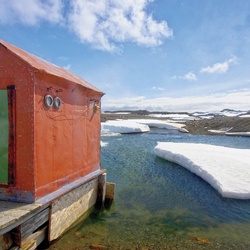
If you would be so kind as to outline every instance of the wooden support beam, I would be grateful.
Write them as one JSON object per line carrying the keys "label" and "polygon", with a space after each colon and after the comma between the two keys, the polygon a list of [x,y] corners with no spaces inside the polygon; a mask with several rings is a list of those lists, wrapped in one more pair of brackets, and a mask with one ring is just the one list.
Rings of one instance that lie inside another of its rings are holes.
{"label": "wooden support beam", "polygon": [[98,192],[97,196],[96,207],[99,209],[103,209],[104,207],[105,198],[106,188],[106,173],[104,173],[98,177]]}
{"label": "wooden support beam", "polygon": [[115,192],[115,187],[116,187],[115,183],[107,182],[106,185],[105,201],[105,207],[106,209],[110,208],[111,204],[113,203]]}
{"label": "wooden support beam", "polygon": [[10,233],[7,233],[3,235],[0,235],[0,250],[4,250],[8,249],[12,246],[13,242],[12,238]]}
{"label": "wooden support beam", "polygon": [[35,203],[31,204],[18,203],[12,202],[0,201],[0,235],[2,235],[10,231],[26,221],[34,216],[38,213],[45,209],[45,208],[49,206],[49,204],[44,205]]}
{"label": "wooden support beam", "polygon": [[108,200],[112,200],[114,199],[115,191],[116,184],[115,183],[107,182],[106,185],[106,189],[105,200],[108,199]]}
{"label": "wooden support beam", "polygon": [[25,242],[21,248],[23,250],[33,250],[37,249],[37,248],[47,237],[47,231],[48,227],[46,226],[36,232],[32,234],[27,238]]}
{"label": "wooden support beam", "polygon": [[49,213],[50,211],[48,206],[47,208],[42,211],[20,225],[12,231],[12,233],[14,240],[15,244],[20,247],[23,248],[23,245],[26,245],[29,240],[30,236],[34,234],[33,233],[37,231],[39,227],[40,227],[44,224],[47,224],[48,226],[49,217]]}

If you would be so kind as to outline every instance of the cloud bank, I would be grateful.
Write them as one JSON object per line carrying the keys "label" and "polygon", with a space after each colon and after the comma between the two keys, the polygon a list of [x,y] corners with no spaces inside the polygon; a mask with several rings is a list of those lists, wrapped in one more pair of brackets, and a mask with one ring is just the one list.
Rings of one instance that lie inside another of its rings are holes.
{"label": "cloud bank", "polygon": [[168,26],[167,21],[155,21],[151,13],[147,13],[147,5],[153,0],[139,0],[135,1],[131,0],[73,0],[64,5],[64,0],[0,0],[0,23],[8,24],[17,23],[27,25],[37,25],[41,22],[47,22],[62,25],[72,31],[83,43],[87,43],[98,49],[111,52],[115,51],[119,51],[123,42],[131,42],[143,46],[152,47],[161,45],[165,39],[171,37],[173,32]]}
{"label": "cloud bank", "polygon": [[23,1],[17,0],[0,0],[0,23],[7,24],[19,23],[30,26],[37,25],[41,22],[45,21],[53,23],[58,23],[63,21],[62,11],[64,6],[61,0],[49,0],[45,1],[37,0],[21,0]]}
{"label": "cloud bank", "polygon": [[127,98],[114,99],[103,97],[102,106],[102,110],[138,110],[143,109],[151,111],[170,111],[177,112],[184,111],[188,112],[203,111],[219,111],[227,108],[230,109],[241,110],[246,111],[250,110],[249,105],[250,93],[250,89],[245,89],[240,91],[235,91],[223,93],[217,93],[208,95],[196,96],[190,96],[175,98],[171,97],[149,98],[142,96]]}

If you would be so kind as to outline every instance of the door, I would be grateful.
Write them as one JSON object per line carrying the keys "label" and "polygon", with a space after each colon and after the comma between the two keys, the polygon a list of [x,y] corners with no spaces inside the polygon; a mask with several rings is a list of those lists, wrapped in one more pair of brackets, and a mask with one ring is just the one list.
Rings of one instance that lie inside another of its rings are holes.
{"label": "door", "polygon": [[8,184],[8,148],[9,128],[8,105],[8,94],[7,90],[4,90],[0,89],[0,184]]}

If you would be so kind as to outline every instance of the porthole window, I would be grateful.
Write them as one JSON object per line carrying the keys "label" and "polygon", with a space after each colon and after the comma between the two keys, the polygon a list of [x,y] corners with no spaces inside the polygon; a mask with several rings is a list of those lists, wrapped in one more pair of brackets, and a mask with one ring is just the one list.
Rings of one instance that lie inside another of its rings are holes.
{"label": "porthole window", "polygon": [[54,100],[53,105],[55,109],[59,109],[61,105],[61,99],[59,97],[55,97]]}
{"label": "porthole window", "polygon": [[51,108],[53,105],[53,97],[51,95],[47,94],[44,98],[44,103],[47,108]]}

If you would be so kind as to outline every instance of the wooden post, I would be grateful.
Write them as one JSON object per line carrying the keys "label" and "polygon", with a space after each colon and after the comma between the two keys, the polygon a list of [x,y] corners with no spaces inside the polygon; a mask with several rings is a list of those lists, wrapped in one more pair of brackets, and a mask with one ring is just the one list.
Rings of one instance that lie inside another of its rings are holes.
{"label": "wooden post", "polygon": [[104,207],[105,198],[106,190],[106,173],[103,173],[103,174],[99,176],[98,181],[98,192],[96,204],[96,208],[101,209],[105,208]]}
{"label": "wooden post", "polygon": [[116,187],[115,183],[107,182],[106,185],[105,203],[105,208],[109,208],[111,205],[114,199],[115,191],[115,185]]}

